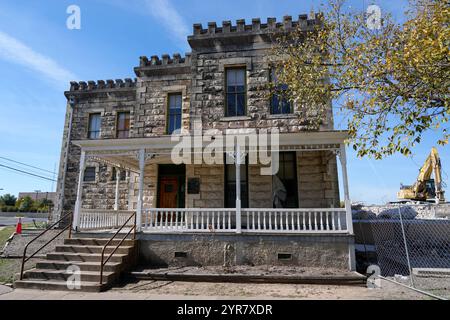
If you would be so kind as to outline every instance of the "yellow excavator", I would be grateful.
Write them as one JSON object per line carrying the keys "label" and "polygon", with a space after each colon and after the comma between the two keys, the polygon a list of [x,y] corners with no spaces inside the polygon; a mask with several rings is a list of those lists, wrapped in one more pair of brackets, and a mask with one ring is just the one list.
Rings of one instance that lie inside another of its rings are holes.
{"label": "yellow excavator", "polygon": [[[413,186],[409,186],[401,185],[400,190],[397,194],[397,198],[402,200],[419,201],[433,201],[437,203],[441,203],[445,202],[444,191],[442,188],[441,165],[439,155],[436,148],[433,147],[423,166],[421,168],[417,179]],[[434,171],[434,179],[430,179],[433,171]]]}

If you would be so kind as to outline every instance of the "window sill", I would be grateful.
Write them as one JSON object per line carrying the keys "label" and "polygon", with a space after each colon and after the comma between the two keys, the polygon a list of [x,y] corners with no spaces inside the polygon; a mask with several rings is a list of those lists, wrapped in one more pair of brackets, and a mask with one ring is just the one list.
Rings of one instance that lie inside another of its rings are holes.
{"label": "window sill", "polygon": [[242,121],[251,120],[251,117],[249,116],[236,116],[232,117],[224,117],[220,118],[220,121],[224,122],[233,121]]}
{"label": "window sill", "polygon": [[269,114],[267,117],[267,119],[291,119],[298,118],[298,115],[291,113],[287,114]]}
{"label": "window sill", "polygon": [[91,185],[96,184],[99,182],[97,181],[83,181],[83,185]]}

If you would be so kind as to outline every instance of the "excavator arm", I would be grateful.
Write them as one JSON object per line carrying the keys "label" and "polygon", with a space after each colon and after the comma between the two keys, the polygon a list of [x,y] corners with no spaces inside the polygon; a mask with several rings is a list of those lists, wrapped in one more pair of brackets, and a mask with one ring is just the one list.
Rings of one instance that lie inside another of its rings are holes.
{"label": "excavator arm", "polygon": [[416,181],[413,186],[408,187],[404,187],[398,192],[397,197],[400,199],[408,199],[413,200],[426,201],[428,197],[427,188],[427,183],[430,179],[434,170],[435,184],[436,202],[444,202],[444,192],[442,189],[441,164],[439,156],[437,149],[433,147],[423,166],[421,168],[418,176]]}

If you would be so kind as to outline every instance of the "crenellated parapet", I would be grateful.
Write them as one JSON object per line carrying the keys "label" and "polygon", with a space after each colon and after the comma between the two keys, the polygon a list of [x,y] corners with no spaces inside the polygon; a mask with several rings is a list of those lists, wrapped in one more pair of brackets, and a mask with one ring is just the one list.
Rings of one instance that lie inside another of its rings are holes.
{"label": "crenellated parapet", "polygon": [[187,52],[183,58],[180,53],[175,53],[171,56],[168,54],[164,54],[160,57],[156,55],[154,55],[149,58],[146,56],[141,56],[140,59],[139,67],[134,68],[135,72],[137,76],[148,76],[166,74],[173,74],[189,72],[191,64],[191,54]]}
{"label": "crenellated parapet", "polygon": [[[268,38],[272,34],[292,31],[293,29],[298,28],[303,31],[308,31],[312,30],[314,26],[319,25],[322,13],[316,13],[312,19],[305,14],[300,14],[296,20],[291,16],[287,15],[283,17],[282,21],[277,22],[276,18],[267,18],[266,22],[261,22],[261,18],[253,18],[250,23],[246,23],[245,19],[236,20],[236,24],[233,25],[231,21],[223,21],[222,26],[218,26],[216,22],[208,22],[206,29],[199,23],[193,25],[193,34],[188,37],[189,44],[194,48],[200,46],[216,46],[218,41],[228,44],[227,40],[232,39],[241,38],[248,42],[248,40],[257,36],[264,36],[258,39]],[[236,40],[231,40],[230,44],[236,44]]]}
{"label": "crenellated parapet", "polygon": [[80,95],[90,95],[98,93],[121,92],[134,91],[136,87],[137,79],[126,78],[124,79],[118,79],[114,80],[110,79],[106,80],[88,81],[78,81],[80,82],[72,81],[70,83],[70,87],[69,91],[64,92],[66,97],[73,95],[79,96]]}

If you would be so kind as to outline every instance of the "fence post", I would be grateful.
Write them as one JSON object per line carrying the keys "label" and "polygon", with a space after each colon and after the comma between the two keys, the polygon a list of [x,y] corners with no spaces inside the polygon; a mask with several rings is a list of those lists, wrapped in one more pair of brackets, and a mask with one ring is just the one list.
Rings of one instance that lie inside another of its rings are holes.
{"label": "fence post", "polygon": [[400,206],[400,204],[398,204],[398,209],[400,220],[402,234],[404,245],[406,256],[408,267],[410,274],[410,276],[411,286],[414,287],[413,275],[411,266],[409,256],[408,248],[405,234],[402,216]]}

